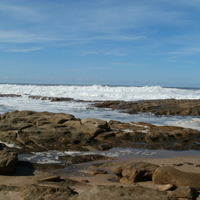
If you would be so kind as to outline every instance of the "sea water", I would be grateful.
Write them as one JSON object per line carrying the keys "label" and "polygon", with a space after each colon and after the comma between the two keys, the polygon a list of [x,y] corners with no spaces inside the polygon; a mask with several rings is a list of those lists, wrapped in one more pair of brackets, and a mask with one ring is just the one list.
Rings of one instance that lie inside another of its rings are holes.
{"label": "sea water", "polygon": [[167,88],[159,86],[147,86],[143,87],[127,86],[111,86],[93,85],[89,86],[71,85],[40,85],[0,84],[0,94],[12,94],[21,95],[21,97],[0,97],[0,114],[16,110],[30,110],[37,111],[61,112],[71,114],[78,118],[96,118],[106,120],[116,120],[126,122],[144,122],[159,125],[167,125],[180,126],[200,130],[200,117],[183,116],[160,117],[150,114],[135,114],[129,115],[116,110],[106,109],[101,109],[93,107],[91,102],[78,102],[74,101],[66,102],[51,102],[48,100],[33,99],[28,97],[32,95],[35,96],[60,97],[73,98],[76,100],[93,101],[118,100],[131,101],[161,99],[200,99],[200,89],[196,88]]}
{"label": "sea water", "polygon": [[[72,114],[77,118],[96,118],[106,120],[116,120],[126,122],[144,122],[159,125],[169,125],[178,126],[200,130],[200,117],[182,116],[159,117],[152,114],[126,114],[116,110],[97,108],[93,107],[91,102],[78,102],[74,101],[64,102],[51,102],[48,100],[33,99],[28,97],[32,95],[37,96],[74,98],[76,100],[93,101],[116,100],[133,101],[142,100],[165,99],[200,99],[200,89],[196,88],[167,88],[159,86],[145,87],[124,86],[111,86],[93,85],[89,86],[67,85],[36,85],[4,84],[0,84],[0,94],[12,94],[21,95],[21,97],[0,97],[0,114],[17,110],[25,110],[57,112]],[[89,152],[105,155],[114,158],[119,158],[126,157],[126,159],[130,158],[147,157],[164,157],[165,154],[169,157],[177,155],[199,155],[199,151],[183,151],[179,152],[160,150],[144,150],[125,148],[113,148],[113,149],[103,153],[99,152]],[[33,162],[44,163],[59,163],[58,156],[68,154],[74,155],[77,154],[84,154],[84,152],[70,152],[48,151],[50,152],[34,153],[31,155],[20,155],[19,159],[24,160],[29,160]]]}

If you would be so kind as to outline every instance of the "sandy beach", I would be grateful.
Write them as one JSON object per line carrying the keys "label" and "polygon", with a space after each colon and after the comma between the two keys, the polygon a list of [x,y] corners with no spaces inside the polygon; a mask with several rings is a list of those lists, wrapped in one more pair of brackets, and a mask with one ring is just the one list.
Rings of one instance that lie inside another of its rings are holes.
{"label": "sandy beach", "polygon": [[[0,178],[2,184],[1,185],[0,200],[20,200],[24,199],[21,195],[21,188],[32,185],[36,185],[50,187],[56,187],[57,182],[39,182],[40,179],[55,176],[59,176],[63,180],[69,180],[77,181],[76,184],[72,185],[71,188],[72,189],[79,194],[92,187],[97,185],[110,186],[121,186],[127,188],[140,186],[146,188],[150,188],[158,191],[159,186],[150,181],[131,183],[121,183],[116,180],[116,176],[113,172],[113,170],[122,165],[134,162],[146,162],[159,165],[160,166],[170,166],[177,169],[185,172],[200,173],[200,156],[181,156],[183,157],[151,159],[151,158],[134,159],[121,162],[111,161],[102,161],[100,167],[94,167],[94,162],[93,165],[88,165],[87,171],[85,168],[85,164],[83,164],[84,171],[80,169],[81,175],[72,173],[66,169],[61,172],[58,170],[49,171],[45,170],[35,170],[25,166],[17,166],[13,173],[10,175],[1,175]],[[104,174],[90,175],[91,171],[93,171],[98,168],[107,172],[108,173]],[[14,187],[18,187],[17,191]]]}

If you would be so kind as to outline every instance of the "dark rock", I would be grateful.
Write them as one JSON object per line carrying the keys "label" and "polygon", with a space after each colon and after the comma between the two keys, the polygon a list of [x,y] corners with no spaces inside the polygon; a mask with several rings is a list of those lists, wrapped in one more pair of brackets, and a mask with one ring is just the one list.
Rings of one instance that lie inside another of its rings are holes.
{"label": "dark rock", "polygon": [[0,174],[3,175],[9,174],[12,173],[16,166],[18,161],[18,156],[15,152],[11,152],[6,150],[1,150],[0,153]]}
{"label": "dark rock", "polygon": [[21,95],[11,94],[0,94],[0,97],[13,97],[11,98],[16,97],[21,97]]}
{"label": "dark rock", "polygon": [[77,155],[73,156],[69,155],[59,156],[58,160],[59,158],[59,160],[63,160],[70,164],[74,164],[87,162],[99,160],[108,160],[108,159],[110,160],[111,158],[106,156],[94,154],[95,155],[89,154],[91,155]]}
{"label": "dark rock", "polygon": [[144,112],[149,113],[149,112],[153,113],[157,115],[176,115],[189,116],[187,115],[194,116],[199,116],[200,114],[200,101],[199,99],[195,100],[183,100],[169,99],[166,99],[162,100],[147,100],[130,102],[120,101],[111,101],[97,102],[93,104],[95,107],[102,108],[110,108],[114,110],[118,109],[130,114],[134,114]]}
{"label": "dark rock", "polygon": [[73,98],[59,97],[52,97],[38,96],[30,95],[29,98],[36,99],[46,100],[50,100],[51,102],[55,102],[70,101],[74,101],[74,99]]}
{"label": "dark rock", "polygon": [[100,145],[96,146],[97,150],[103,151],[108,150],[112,148],[112,145],[108,143],[104,143],[102,144],[98,144]]}

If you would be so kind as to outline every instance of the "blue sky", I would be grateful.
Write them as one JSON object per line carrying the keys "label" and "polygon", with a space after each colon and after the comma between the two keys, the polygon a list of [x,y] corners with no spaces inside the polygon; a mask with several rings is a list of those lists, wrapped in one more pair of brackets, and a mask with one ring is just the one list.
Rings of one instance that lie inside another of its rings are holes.
{"label": "blue sky", "polygon": [[194,0],[92,0],[8,0],[0,0],[0,83],[35,83],[58,84],[101,84],[147,86],[155,85],[168,86],[177,86],[200,87],[200,0]]}

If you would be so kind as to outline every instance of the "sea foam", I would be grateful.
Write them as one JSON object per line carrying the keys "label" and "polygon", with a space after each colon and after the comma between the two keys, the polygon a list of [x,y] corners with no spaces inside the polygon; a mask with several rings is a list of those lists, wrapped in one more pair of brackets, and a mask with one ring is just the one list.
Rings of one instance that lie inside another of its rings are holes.
{"label": "sea foam", "polygon": [[27,85],[5,84],[0,84],[0,94],[6,94],[29,95],[33,95],[53,97],[67,97],[76,99],[87,100],[120,100],[131,101],[149,99],[168,99],[172,98],[177,99],[200,99],[200,90],[191,90],[175,88],[166,88],[159,86],[150,86],[152,87],[147,86],[143,87],[125,86],[104,86],[100,85],[84,86],[79,86],[71,85],[73,86],[61,85],[46,86],[36,85]]}

